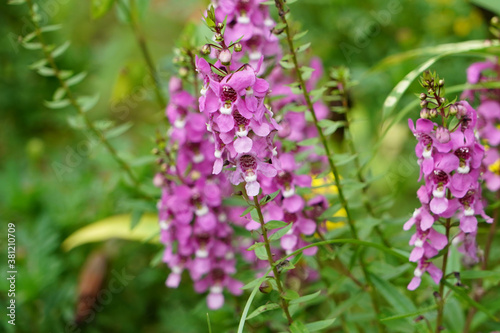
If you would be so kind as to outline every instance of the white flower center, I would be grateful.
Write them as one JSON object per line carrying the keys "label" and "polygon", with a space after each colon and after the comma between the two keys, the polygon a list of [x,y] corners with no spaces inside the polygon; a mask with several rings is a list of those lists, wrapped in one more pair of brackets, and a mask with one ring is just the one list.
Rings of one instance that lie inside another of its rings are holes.
{"label": "white flower center", "polygon": [[206,127],[208,132],[212,132],[212,127],[210,123],[206,123]]}
{"label": "white flower center", "polygon": [[242,24],[246,24],[250,23],[250,20],[248,16],[244,15],[245,16],[240,16],[237,18],[237,22]]}
{"label": "white flower center", "polygon": [[198,249],[197,251],[196,249],[195,256],[198,258],[207,258],[208,256],[208,251],[207,253],[206,249]]}
{"label": "white flower center", "polygon": [[246,180],[244,181],[248,183],[255,182],[257,179],[257,175],[253,172],[250,172],[246,173],[244,179]]}
{"label": "white flower center", "polygon": [[215,158],[221,158],[222,154],[222,151],[216,149],[214,153]]}
{"label": "white flower center", "polygon": [[465,164],[462,168],[462,166],[459,166],[457,169],[458,173],[463,174],[468,174],[470,170],[470,169],[469,165]]}
{"label": "white flower center", "polygon": [[432,147],[429,149],[426,148],[426,150],[425,148],[422,154],[423,157],[427,159],[430,158],[431,158],[432,154]]}
{"label": "white flower center", "polygon": [[416,208],[413,214],[413,218],[415,218],[420,214],[421,208],[418,208],[417,210]]}
{"label": "white flower center", "polygon": [[419,247],[419,248],[423,247],[423,241],[421,239],[417,239],[414,244],[415,247]]}
{"label": "white flower center", "polygon": [[227,220],[227,215],[224,213],[220,213],[218,217],[220,222],[226,222]]}
{"label": "white flower center", "polygon": [[443,198],[445,193],[444,189],[443,187],[439,187],[432,191],[434,192],[432,193],[435,198]]}
{"label": "white flower center", "polygon": [[232,106],[232,102],[231,104],[227,103],[223,103],[219,110],[222,114],[226,115],[230,115],[231,114],[233,109]]}
{"label": "white flower center", "polygon": [[199,163],[203,161],[204,159],[204,155],[199,153],[193,156],[193,162],[195,163]]}
{"label": "white flower center", "polygon": [[284,197],[284,198],[288,198],[294,195],[295,193],[294,188],[292,187],[287,189],[282,193]]}
{"label": "white flower center", "polygon": [[203,96],[205,96],[208,90],[208,86],[203,86],[201,90],[200,89],[200,94]]}
{"label": "white flower center", "polygon": [[174,274],[181,274],[182,272],[182,267],[181,267],[177,265],[176,265],[171,268],[171,269]]}
{"label": "white flower center", "polygon": [[195,212],[196,216],[198,216],[198,217],[206,215],[209,211],[208,207],[205,205],[204,205],[201,207],[196,209]]}
{"label": "white flower center", "polygon": [[420,277],[424,274],[423,273],[419,268],[416,268],[414,272],[414,276],[416,277]]}
{"label": "white flower center", "polygon": [[226,260],[230,260],[234,259],[234,253],[232,252],[226,252],[225,256],[224,256]]}
{"label": "white flower center", "polygon": [[175,127],[181,129],[179,128],[184,128],[184,127],[186,123],[186,122],[185,118],[177,118],[174,123],[174,125]]}
{"label": "white flower center", "polygon": [[475,213],[474,209],[471,207],[467,207],[464,211],[464,215],[467,216],[473,216]]}
{"label": "white flower center", "polygon": [[260,59],[262,55],[261,52],[257,51],[254,51],[249,54],[249,58],[251,61],[255,61]]}
{"label": "white flower center", "polygon": [[264,25],[268,27],[272,27],[274,25],[274,21],[270,18],[266,18],[264,22]]}
{"label": "white flower center", "polygon": [[221,294],[223,292],[223,288],[219,285],[215,285],[211,287],[210,288],[210,293],[215,294]]}
{"label": "white flower center", "polygon": [[272,150],[272,154],[273,156],[277,156],[278,155],[277,148],[278,147],[274,147]]}
{"label": "white flower center", "polygon": [[160,228],[163,230],[169,230],[170,226],[170,224],[171,222],[167,220],[160,220],[159,223]]}
{"label": "white flower center", "polygon": [[246,137],[248,134],[248,130],[244,129],[241,129],[240,127],[236,133],[237,136],[240,137]]}

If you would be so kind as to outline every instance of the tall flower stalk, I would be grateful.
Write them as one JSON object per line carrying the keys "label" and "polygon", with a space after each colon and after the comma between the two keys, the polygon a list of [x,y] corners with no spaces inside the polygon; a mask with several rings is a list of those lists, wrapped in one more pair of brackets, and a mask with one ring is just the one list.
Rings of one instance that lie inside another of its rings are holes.
{"label": "tall flower stalk", "polygon": [[[478,221],[477,216],[484,218],[489,224],[493,220],[485,214],[481,191],[480,170],[485,148],[476,140],[477,113],[465,100],[456,103],[447,101],[444,95],[444,81],[434,73],[426,71],[421,80],[421,85],[427,92],[420,95],[422,111],[415,125],[409,118],[409,126],[418,141],[415,150],[420,168],[420,179],[425,179],[425,184],[420,187],[417,194],[422,206],[414,211],[413,217],[403,226],[406,231],[415,225],[416,231],[409,243],[414,246],[409,260],[417,263],[413,278],[408,286],[411,291],[420,285],[423,274],[428,271],[435,283],[439,284],[439,291],[436,297],[438,312],[436,324],[436,333],[443,329],[443,316],[445,303],[444,286],[450,242],[452,235],[452,219],[459,219],[459,230],[453,237],[459,242],[463,242],[463,249],[466,255],[477,262],[476,239]],[[440,270],[432,261],[443,249],[443,262]],[[443,225],[446,233],[439,232]]]}
{"label": "tall flower stalk", "polygon": [[[337,187],[339,199],[342,207],[345,211],[348,224],[353,238],[359,239],[358,233],[347,201],[344,194],[338,170],[333,160],[332,153],[325,136],[319,123],[317,114],[305,81],[303,77],[302,71],[298,61],[296,49],[287,18],[288,8],[286,8],[283,0],[275,0],[275,4],[280,18],[284,26],[283,28],[285,33],[289,51],[299,86],[303,94],[308,109],[312,117],[327,158],[329,166]],[[366,265],[362,256],[359,256],[359,262],[368,287],[369,294],[377,317],[381,314],[375,290],[370,278]],[[376,322],[379,332],[385,332],[384,327],[377,318]]]}

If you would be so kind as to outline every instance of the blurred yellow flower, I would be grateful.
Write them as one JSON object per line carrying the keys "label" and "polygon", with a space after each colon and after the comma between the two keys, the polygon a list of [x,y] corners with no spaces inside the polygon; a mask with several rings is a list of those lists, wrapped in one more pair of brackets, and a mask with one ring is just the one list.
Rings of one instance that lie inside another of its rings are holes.
{"label": "blurred yellow flower", "polygon": [[[323,177],[319,177],[316,175],[312,176],[312,188],[310,197],[317,195],[338,194],[338,189],[331,174],[326,175],[328,176]],[[326,221],[326,229],[329,231],[343,227],[345,225],[345,221],[341,221],[337,222]],[[346,212],[344,208],[341,208],[331,216],[334,217],[346,217]]]}

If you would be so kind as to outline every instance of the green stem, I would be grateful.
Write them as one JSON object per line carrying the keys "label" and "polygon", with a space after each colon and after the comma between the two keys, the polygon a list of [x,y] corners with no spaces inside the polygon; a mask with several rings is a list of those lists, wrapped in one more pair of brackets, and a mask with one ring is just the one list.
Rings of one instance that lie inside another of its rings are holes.
{"label": "green stem", "polygon": [[258,202],[257,196],[254,196],[254,202],[260,221],[262,234],[264,239],[264,244],[270,266],[271,266],[280,296],[281,300],[281,306],[286,317],[289,325],[291,325],[293,321],[289,312],[287,299],[283,298],[284,292],[280,277],[280,274],[277,268],[271,251],[269,239],[267,234],[267,230],[265,226],[264,218],[262,212],[259,201]]}
{"label": "green stem", "polygon": [[[320,126],[308,91],[299,66],[293,40],[287,20],[284,2],[283,0],[275,0],[275,4],[278,10],[281,21],[285,26],[284,30],[286,34],[286,38],[298,81],[308,108],[312,116],[314,124],[316,128],[325,151],[326,156],[338,190],[338,195],[340,202],[346,213],[349,226],[353,238],[359,239],[352,215],[351,215],[347,201],[344,195],[337,168],[332,158],[332,155],[325,136]],[[380,310],[375,290],[372,283],[363,258],[360,254],[359,259],[359,263],[366,281],[373,307],[377,317],[376,321],[379,332],[385,332],[385,327],[379,322]]]}
{"label": "green stem", "polygon": [[[356,170],[356,175],[360,183],[365,184],[362,190],[364,195],[362,200],[364,206],[366,210],[370,215],[370,216],[375,217],[375,213],[373,208],[371,204],[367,198],[367,192],[368,186],[364,177],[362,171],[361,163],[356,149],[351,131],[350,122],[352,121],[348,118],[350,117],[349,107],[347,99],[347,94],[345,88],[341,91],[343,110],[344,108],[346,116],[345,125],[345,130],[347,134],[348,138],[347,139],[351,153],[355,156],[354,161],[355,166]],[[373,228],[385,246],[392,247],[388,241],[384,236],[382,231],[378,225]],[[342,87],[348,87],[346,81],[342,80]]]}
{"label": "green stem", "polygon": [[[497,207],[494,212],[493,221],[490,228],[485,248],[483,261],[481,265],[481,270],[488,270],[488,265],[489,257],[492,243],[495,236],[496,230],[497,221],[500,216],[500,207]],[[477,308],[470,308],[468,312],[465,324],[463,333],[468,333],[475,315],[477,312]],[[474,297],[474,301],[480,302],[482,293],[478,293],[476,297]],[[476,284],[475,289],[482,289],[482,280],[479,280],[477,286]],[[500,201],[500,192],[497,192],[497,202]]]}
{"label": "green stem", "polygon": [[95,127],[76,99],[66,82],[61,76],[61,72],[48,48],[40,29],[38,22],[32,18],[36,15],[33,8],[33,4],[31,0],[26,0],[29,9],[32,22],[33,23],[36,35],[41,45],[43,53],[49,64],[54,71],[54,74],[60,85],[63,88],[70,103],[77,111],[79,115],[83,118],[87,127],[93,134],[97,136],[116,162],[119,164],[129,177],[135,186],[135,190],[137,191],[145,198],[153,200],[153,198],[140,190],[141,184],[133,172],[130,166],[122,159],[118,155],[114,147],[107,140],[102,132]]}
{"label": "green stem", "polygon": [[166,102],[165,98],[162,93],[160,80],[153,60],[147,45],[145,36],[139,24],[138,12],[135,0],[130,0],[130,12],[126,7],[120,0],[119,3],[122,7],[128,14],[130,21],[130,25],[134,33],[142,55],[146,63],[150,75],[153,80],[155,93],[157,102],[160,108],[163,109],[166,107]]}
{"label": "green stem", "polygon": [[[447,267],[449,250],[449,246],[446,246],[444,251],[443,258],[442,267],[443,277],[440,282],[439,287],[439,297],[437,300],[437,304],[438,308],[437,310],[436,333],[440,333],[442,329],[443,315],[444,313],[445,297],[444,293],[446,269]],[[450,232],[451,226],[451,220],[449,217],[446,221],[446,236],[448,243],[449,241]]]}

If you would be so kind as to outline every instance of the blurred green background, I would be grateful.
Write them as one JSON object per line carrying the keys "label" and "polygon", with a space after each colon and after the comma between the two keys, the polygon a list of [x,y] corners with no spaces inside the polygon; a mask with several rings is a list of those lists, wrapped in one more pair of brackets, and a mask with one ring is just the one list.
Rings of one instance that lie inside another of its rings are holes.
{"label": "blurred green background", "polygon": [[[2,318],[0,332],[79,332],[69,326],[75,317],[80,272],[90,254],[97,251],[106,255],[110,266],[106,270],[104,288],[112,280],[112,271],[125,272],[134,278],[96,313],[94,320],[82,328],[82,332],[207,332],[205,296],[194,294],[190,281],[186,277],[178,290],[166,289],[164,282],[169,272],[159,261],[160,245],[117,240],[80,246],[67,252],[61,248],[61,242],[76,230],[92,222],[121,213],[129,213],[141,205],[115,162],[99,144],[73,162],[77,165],[58,175],[55,165],[67,161],[69,154],[87,141],[86,133],[69,127],[68,117],[76,115],[72,108],[55,110],[44,107],[44,100],[49,100],[58,86],[56,79],[43,77],[28,68],[30,64],[41,58],[40,50],[29,51],[21,47],[17,38],[32,31],[25,6],[9,6],[2,2],[0,12],[0,101],[2,117],[0,125],[0,216],[2,223],[0,244],[5,244],[8,221],[16,223],[17,261],[18,274],[16,284],[17,313],[15,329]],[[303,0],[291,5],[297,29],[310,31],[307,37],[312,44],[312,51],[322,59],[326,67],[344,65],[349,67],[358,83],[352,92],[356,143],[361,151],[369,151],[372,138],[380,126],[380,112],[384,99],[398,81],[426,58],[417,58],[377,71],[370,71],[384,57],[416,48],[446,43],[489,38],[488,23],[491,13],[463,0],[416,1],[352,0]],[[88,76],[76,89],[77,93],[100,94],[99,104],[89,112],[92,120],[109,119],[118,124],[129,122],[133,125],[131,129],[111,142],[125,159],[134,163],[134,170],[149,191],[159,198],[159,193],[150,184],[156,168],[150,153],[154,145],[155,131],[161,127],[163,112],[156,104],[151,86],[147,84],[147,71],[132,30],[115,8],[96,20],[92,18],[92,5],[90,1],[73,2],[52,0],[39,2],[43,15],[42,24],[62,24],[64,29],[46,34],[52,43],[71,41],[70,49],[57,61],[62,67],[78,71],[87,70]],[[386,227],[393,232],[394,247],[406,248],[409,235],[399,233],[401,223],[415,208],[418,171],[412,155],[414,144],[404,122],[393,128],[379,156],[371,165],[371,172],[376,175],[389,169],[389,177],[383,176],[370,191],[373,197],[390,193],[393,197],[389,212],[398,219]],[[207,1],[140,0],[138,4],[142,13],[140,23],[163,84],[165,95],[169,77],[177,71],[171,62],[176,41],[188,22],[199,23]],[[239,301],[227,301],[223,309],[210,314],[213,332],[234,331],[244,299],[244,295]],[[434,66],[450,86],[465,82],[465,68],[478,57],[450,57]],[[6,300],[7,283],[0,283],[0,300]],[[400,106],[415,98],[409,93]],[[410,92],[419,92],[418,85],[412,84]],[[2,259],[0,267],[4,273],[6,260]],[[154,205],[144,209],[154,213]],[[391,7],[395,14],[385,15]],[[2,245],[2,253],[6,253],[6,246]]]}

